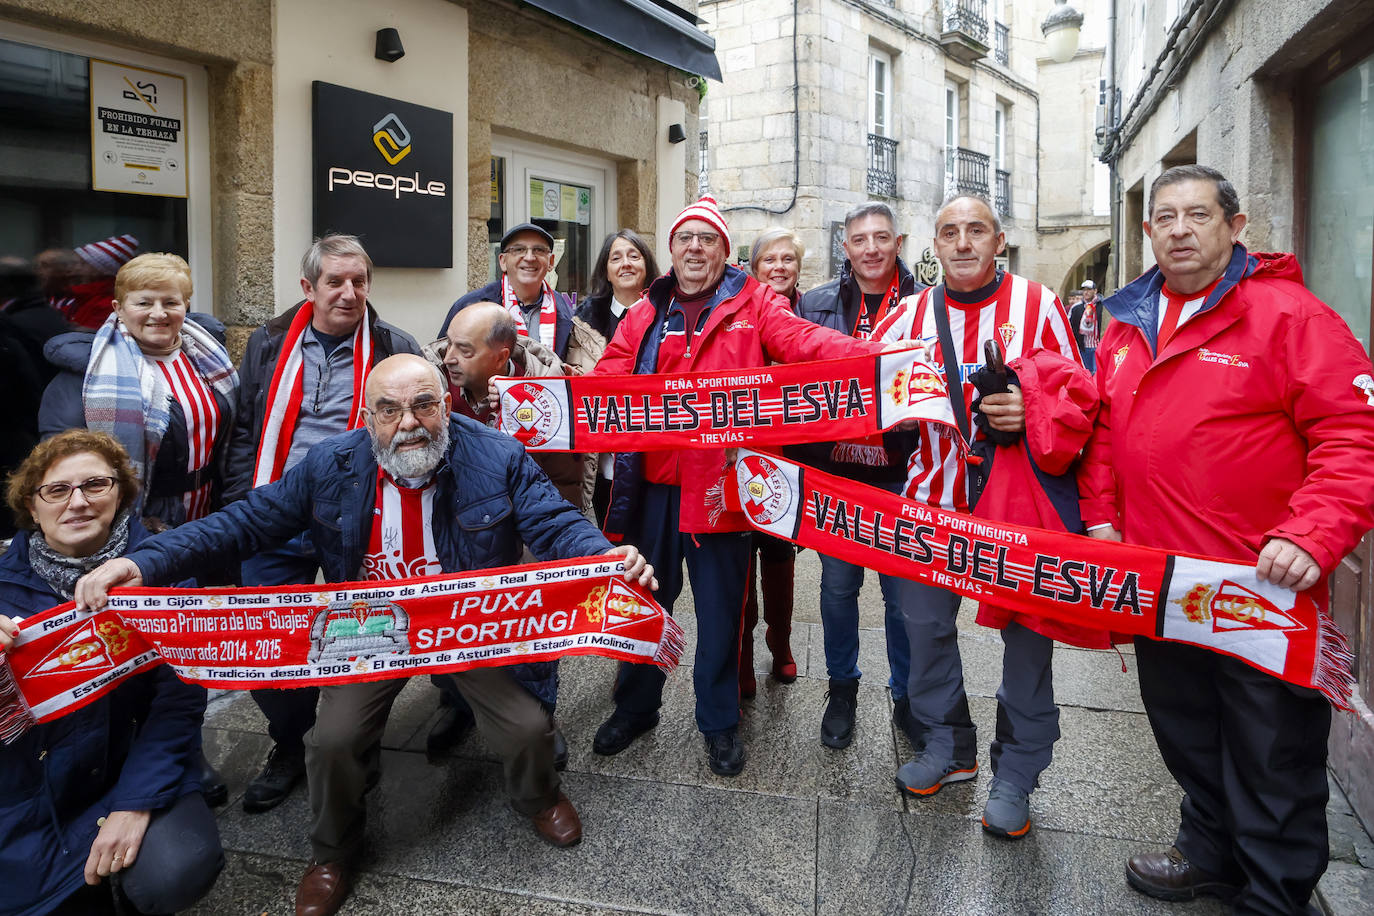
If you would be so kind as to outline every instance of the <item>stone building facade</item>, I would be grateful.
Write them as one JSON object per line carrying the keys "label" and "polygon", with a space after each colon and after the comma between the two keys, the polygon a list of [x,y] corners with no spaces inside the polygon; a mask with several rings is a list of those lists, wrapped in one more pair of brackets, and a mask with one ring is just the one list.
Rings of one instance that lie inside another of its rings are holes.
{"label": "stone building facade", "polygon": [[[1105,240],[1105,215],[1092,217],[1091,115],[1101,44],[1046,76],[1040,7],[1008,0],[948,0],[938,3],[892,0],[702,0],[698,11],[716,42],[725,82],[711,85],[702,108],[704,151],[698,153],[706,184],[729,214],[738,248],[767,226],[782,225],[799,233],[808,248],[801,285],[805,288],[831,277],[842,259],[838,246],[844,212],[868,199],[890,202],[908,239],[902,255],[910,263],[934,264],[927,254],[938,204],[954,188],[974,189],[995,200],[1007,231],[1009,267],[1061,289],[1085,263],[1084,254]],[[1061,193],[1045,201],[1048,169]],[[1056,86],[1059,80],[1077,81],[1073,87]]]}
{"label": "stone building facade", "polygon": [[[1318,0],[1297,4],[1277,4],[1256,0],[1119,0],[1113,80],[1119,96],[1106,136],[1105,158],[1113,165],[1115,227],[1121,256],[1114,265],[1114,281],[1124,284],[1154,263],[1149,243],[1142,230],[1149,185],[1166,167],[1195,163],[1216,167],[1233,182],[1249,219],[1241,239],[1252,251],[1295,251],[1310,289],[1340,313],[1366,348],[1371,345],[1371,278],[1374,268],[1374,6],[1364,0]],[[1374,564],[1368,536],[1360,549],[1344,560],[1331,579],[1333,616],[1350,639],[1359,681],[1353,714],[1336,714],[1331,737],[1331,767],[1366,824],[1374,824],[1374,657]]]}
{"label": "stone building facade", "polygon": [[[116,0],[96,5],[74,0],[0,0],[0,96],[21,101],[0,107],[0,145],[13,168],[0,167],[0,256],[21,261],[48,247],[70,247],[135,226],[160,247],[187,254],[197,283],[192,307],[216,313],[229,324],[239,347],[253,326],[300,300],[299,259],[313,236],[312,84],[321,81],[452,114],[452,251],[446,267],[379,267],[371,296],[388,318],[423,340],[432,338],[450,302],[494,275],[493,233],[537,215],[536,189],[570,192],[577,206],[548,223],[559,238],[560,288],[582,293],[603,236],[627,225],[658,241],[697,183],[687,144],[668,141],[670,125],[694,137],[702,72],[715,69],[709,41],[686,10],[669,10],[644,26],[659,29],[666,14],[680,43],[692,45],[695,57],[674,65],[601,36],[608,30],[563,18],[569,3],[504,0],[398,0],[381,6],[361,0],[234,0],[223,2]],[[85,69],[89,60],[108,60],[185,80],[188,196],[138,203],[132,195],[90,196],[91,134],[86,120]],[[395,27],[406,52],[394,63],[374,56],[376,32]],[[647,15],[625,0],[606,0],[606,22]]]}

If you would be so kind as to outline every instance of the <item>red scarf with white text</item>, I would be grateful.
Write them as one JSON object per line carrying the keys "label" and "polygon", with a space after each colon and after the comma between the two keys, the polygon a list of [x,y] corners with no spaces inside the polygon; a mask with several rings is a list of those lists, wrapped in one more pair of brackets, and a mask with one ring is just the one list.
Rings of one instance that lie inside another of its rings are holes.
{"label": "red scarf with white text", "polygon": [[[313,317],[313,304],[308,301],[299,307],[285,335],[267,395],[261,438],[256,457],[253,486],[257,487],[276,481],[285,471],[303,399],[304,381],[303,339]],[[366,313],[355,331],[353,342],[353,393],[348,430],[361,427],[365,384],[372,363],[373,345],[369,320]]]}

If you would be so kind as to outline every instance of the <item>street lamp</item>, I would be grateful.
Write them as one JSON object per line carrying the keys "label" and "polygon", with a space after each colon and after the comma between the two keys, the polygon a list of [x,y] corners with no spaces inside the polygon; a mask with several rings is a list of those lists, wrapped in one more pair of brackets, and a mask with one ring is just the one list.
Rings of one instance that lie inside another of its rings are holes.
{"label": "street lamp", "polygon": [[1055,0],[1055,5],[1042,24],[1042,33],[1046,39],[1050,56],[1056,63],[1064,63],[1070,60],[1076,52],[1084,17],[1082,13],[1067,4],[1067,0]]}

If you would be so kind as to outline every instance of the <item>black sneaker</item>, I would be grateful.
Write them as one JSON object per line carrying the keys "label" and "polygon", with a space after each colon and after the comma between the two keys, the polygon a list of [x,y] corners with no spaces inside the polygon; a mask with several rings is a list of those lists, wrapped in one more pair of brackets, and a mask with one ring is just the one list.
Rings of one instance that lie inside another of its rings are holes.
{"label": "black sneaker", "polygon": [[467,708],[459,709],[449,706],[441,706],[441,715],[426,738],[426,751],[429,756],[441,755],[460,743],[475,726],[475,718]]}
{"label": "black sneaker", "polygon": [[739,739],[737,731],[733,730],[724,733],[705,736],[709,766],[712,772],[721,776],[732,777],[738,775],[743,769],[747,757],[743,744]]}
{"label": "black sneaker", "polygon": [[821,741],[823,745],[836,749],[842,749],[848,747],[852,740],[856,714],[858,681],[831,679],[829,683],[828,700],[821,722]]}
{"label": "black sneaker", "polygon": [[199,778],[202,794],[207,805],[212,808],[224,805],[228,799],[228,788],[222,777],[208,760],[202,751],[199,756]]}
{"label": "black sneaker", "polygon": [[249,813],[261,813],[276,807],[288,796],[295,785],[305,774],[304,749],[298,748],[289,751],[275,745],[263,770],[249,784],[243,797],[243,809]]}
{"label": "black sneaker", "polygon": [[656,712],[648,719],[635,721],[617,711],[598,728],[594,738],[593,749],[598,755],[611,756],[619,753],[629,747],[636,738],[657,726],[661,716]]}

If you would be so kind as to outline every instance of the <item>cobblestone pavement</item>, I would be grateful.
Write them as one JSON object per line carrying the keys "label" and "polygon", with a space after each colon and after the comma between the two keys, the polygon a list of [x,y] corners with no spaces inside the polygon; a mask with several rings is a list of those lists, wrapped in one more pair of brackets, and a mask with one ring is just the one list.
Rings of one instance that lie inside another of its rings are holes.
{"label": "cobblestone pavement", "polygon": [[[856,739],[846,751],[826,750],[817,739],[826,686],[818,608],[819,566],[811,552],[798,560],[793,648],[801,677],[791,686],[770,681],[761,625],[755,640],[759,695],[745,704],[741,729],[750,756],[743,774],[730,780],[710,773],[692,715],[691,664],[669,676],[661,725],[613,759],[591,753],[593,731],[611,710],[612,662],[578,658],[563,664],[558,718],[572,750],[564,785],[584,821],[585,840],[571,851],[550,848],[504,801],[499,765],[475,733],[437,764],[427,761],[423,744],[436,714],[436,693],[425,678],[412,681],[397,700],[383,743],[383,776],[369,799],[368,850],[364,871],[344,914],[530,914],[675,913],[708,914],[1175,914],[1209,916],[1228,911],[1212,901],[1168,905],[1137,894],[1124,883],[1123,862],[1136,850],[1167,847],[1175,830],[1179,791],[1160,761],[1140,704],[1129,646],[1123,654],[1056,648],[1055,676],[1063,737],[1032,801],[1034,828],[1026,839],[1012,843],[984,835],[978,821],[988,788],[987,747],[993,732],[1001,647],[997,633],[977,627],[967,606],[961,618],[961,649],[984,768],[975,782],[949,786],[928,800],[906,801],[894,788],[893,775],[911,749],[892,729],[879,596],[872,574],[862,596],[861,683]],[[270,748],[264,721],[247,695],[226,693],[213,698],[205,732],[207,753],[229,781],[232,799],[218,814],[229,865],[196,914],[288,914],[308,854],[308,801],[303,786],[271,813],[247,816],[238,800]],[[1333,783],[1331,864],[1317,903],[1339,916],[1374,913],[1374,846]],[[690,595],[683,594],[677,614],[692,643],[694,635]]]}

